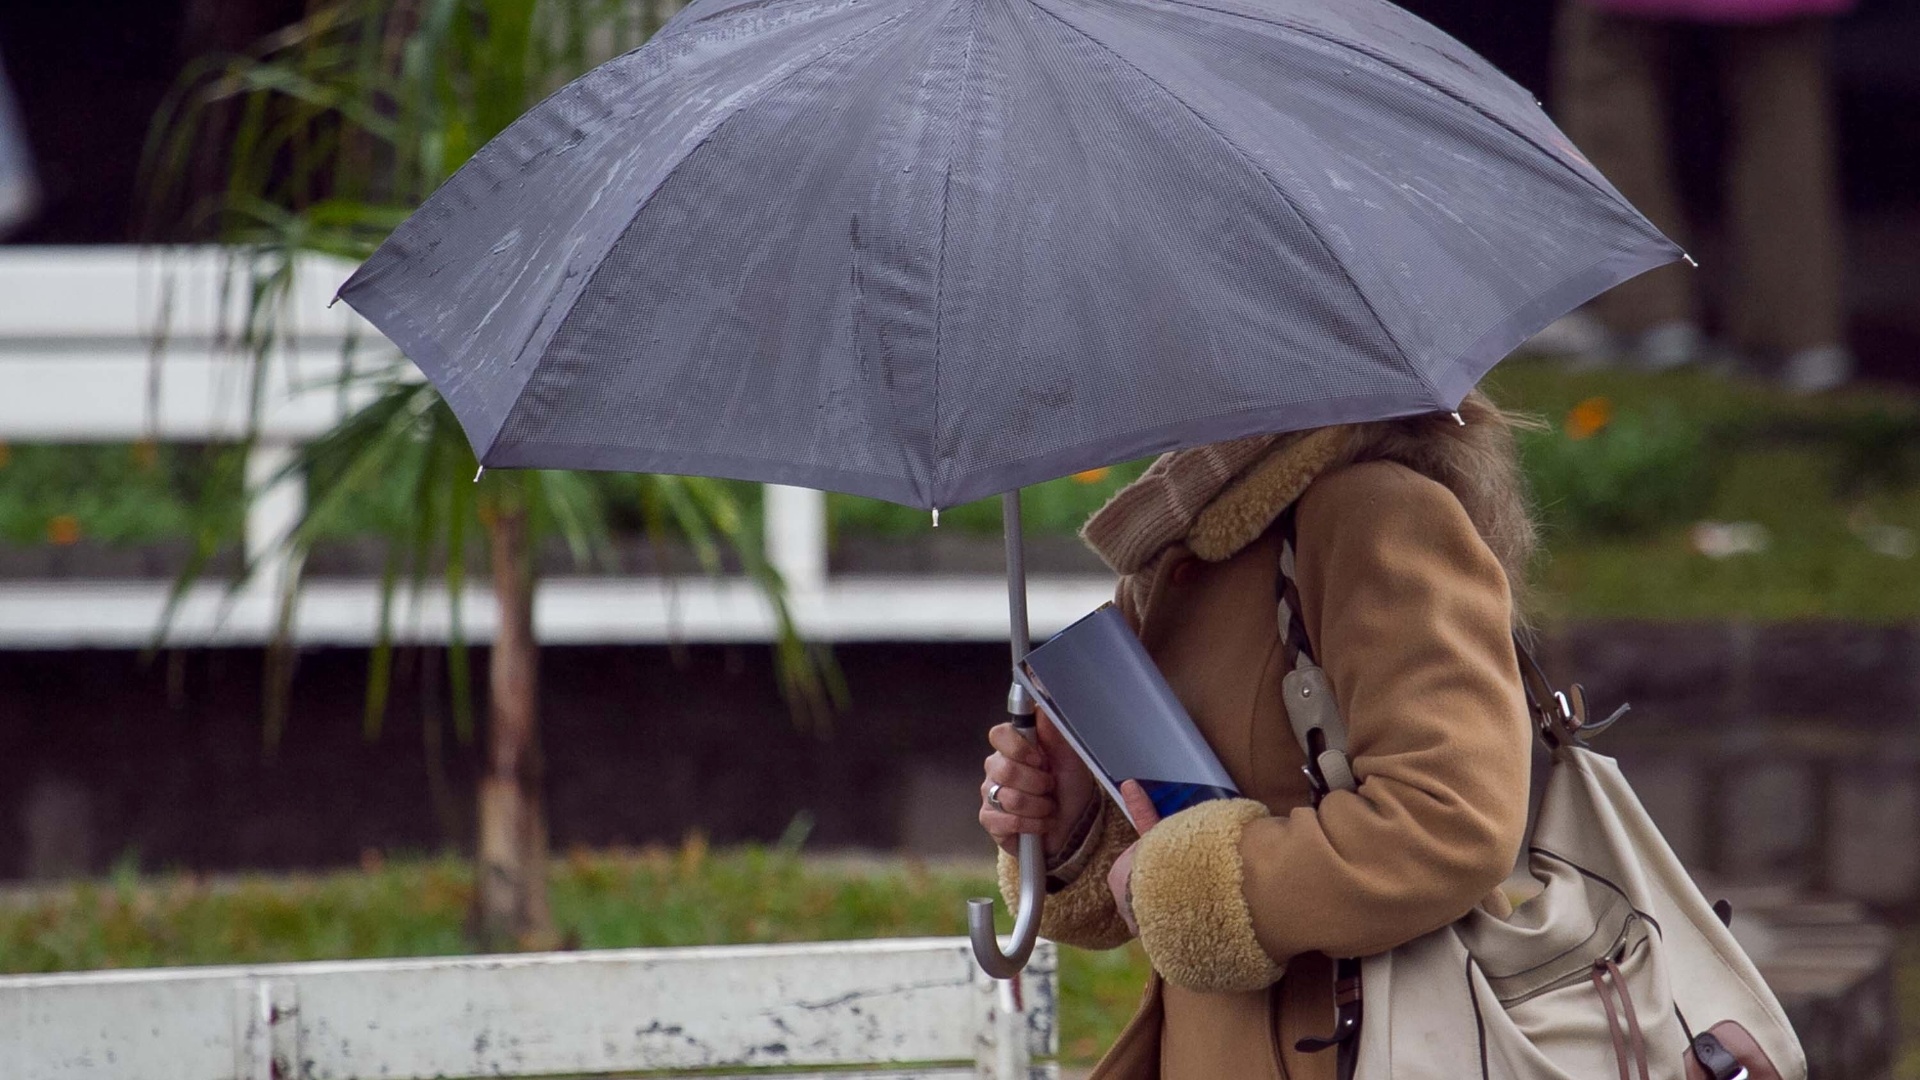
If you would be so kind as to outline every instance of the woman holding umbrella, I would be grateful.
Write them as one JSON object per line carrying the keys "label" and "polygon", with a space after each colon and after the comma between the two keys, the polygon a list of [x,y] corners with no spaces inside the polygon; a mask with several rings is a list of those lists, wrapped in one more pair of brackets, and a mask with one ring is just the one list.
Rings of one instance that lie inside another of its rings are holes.
{"label": "woman holding umbrella", "polygon": [[[1442,413],[1231,441],[1169,453],[1087,522],[1082,536],[1120,575],[1118,603],[1246,798],[1204,803],[1137,833],[1048,724],[1034,746],[1003,724],[991,733],[982,825],[1009,854],[1023,832],[1044,834],[1050,878],[1041,934],[1082,948],[1111,949],[1137,935],[1154,969],[1142,1007],[1095,1074],[1102,1077],[1334,1077],[1336,1055],[1295,1048],[1332,1027],[1336,991],[1331,956],[1365,955],[1391,948],[1459,918],[1477,903],[1507,913],[1498,885],[1514,867],[1527,817],[1530,728],[1510,631],[1534,537],[1516,467],[1510,419],[1476,391],[1455,417]],[[1294,537],[1298,616],[1313,655],[1330,675],[1347,728],[1358,791],[1334,793],[1316,811],[1280,689],[1285,671],[1282,542]],[[1151,802],[1130,786],[1132,817],[1152,824]],[[1002,857],[1003,888],[1017,896],[1017,863]]]}
{"label": "woman holding umbrella", "polygon": [[[340,295],[397,343],[446,397],[485,467],[658,471],[824,488],[934,511],[1000,493],[1007,522],[1010,648],[1017,662],[1028,648],[1018,489],[1084,469],[1173,450],[1089,523],[1086,536],[1122,576],[1120,606],[1247,798],[1203,804],[1136,834],[1054,740],[1032,755],[1010,737],[1032,724],[1030,699],[1016,686],[988,773],[998,808],[984,822],[1028,866],[1009,951],[995,941],[990,902],[969,911],[976,958],[990,976],[1017,975],[1039,930],[1070,943],[1111,948],[1137,932],[1157,971],[1140,1018],[1110,1054],[1108,1076],[1329,1075],[1335,1062],[1291,1049],[1329,1024],[1330,961],[1389,948],[1458,918],[1511,868],[1525,818],[1529,724],[1508,624],[1529,541],[1506,420],[1472,389],[1490,367],[1553,320],[1620,282],[1682,255],[1602,178],[1520,87],[1436,28],[1375,0],[888,0],[695,0],[649,43],[560,90],[488,144],[360,267]],[[1310,646],[1336,689],[1364,794],[1335,791],[1313,812],[1279,693],[1288,653]],[[1279,573],[1290,528],[1297,539],[1297,600]]]}

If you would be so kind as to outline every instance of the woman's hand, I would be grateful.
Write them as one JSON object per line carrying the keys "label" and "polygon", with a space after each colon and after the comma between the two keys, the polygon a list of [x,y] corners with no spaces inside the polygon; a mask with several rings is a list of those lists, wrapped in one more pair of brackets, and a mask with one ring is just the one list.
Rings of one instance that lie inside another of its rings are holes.
{"label": "woman's hand", "polygon": [[[1117,858],[1109,871],[1107,884],[1113,896],[1118,910],[1129,930],[1138,936],[1138,928],[1131,907],[1130,880],[1132,860],[1138,845],[1136,841]],[[1161,820],[1157,810],[1141,785],[1137,781],[1127,780],[1120,786],[1129,819],[1142,837]]]}
{"label": "woman's hand", "polygon": [[[985,759],[979,822],[998,845],[1011,854],[1016,853],[1019,835],[1042,834],[1044,849],[1049,857],[1058,854],[1097,794],[1095,781],[1084,763],[1066,742],[1043,710],[1038,713],[1037,742],[1028,742],[1009,722],[996,726],[988,734],[994,752]],[[996,810],[986,799],[992,791],[1003,809]]]}

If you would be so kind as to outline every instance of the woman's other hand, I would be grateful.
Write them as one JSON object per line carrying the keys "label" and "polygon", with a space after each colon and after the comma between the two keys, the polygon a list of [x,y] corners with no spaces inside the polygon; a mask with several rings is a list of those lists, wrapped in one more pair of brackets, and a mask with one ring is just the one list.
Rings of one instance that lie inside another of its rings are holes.
{"label": "woman's other hand", "polygon": [[[1138,936],[1138,928],[1131,908],[1130,879],[1132,861],[1138,842],[1128,847],[1115,861],[1109,872],[1107,883],[1114,898],[1117,909],[1129,930]],[[1150,798],[1136,780],[1126,780],[1121,786],[1121,792],[1129,819],[1135,826],[1138,833],[1143,836],[1160,821],[1160,816]]]}
{"label": "woman's other hand", "polygon": [[[1030,742],[1006,722],[990,730],[988,739],[995,751],[985,759],[979,822],[999,846],[1011,854],[1017,853],[1018,837],[1023,834],[1041,834],[1046,855],[1057,856],[1097,794],[1094,778],[1042,709],[1038,715],[1037,742]],[[986,797],[993,793],[1002,808],[996,809]]]}

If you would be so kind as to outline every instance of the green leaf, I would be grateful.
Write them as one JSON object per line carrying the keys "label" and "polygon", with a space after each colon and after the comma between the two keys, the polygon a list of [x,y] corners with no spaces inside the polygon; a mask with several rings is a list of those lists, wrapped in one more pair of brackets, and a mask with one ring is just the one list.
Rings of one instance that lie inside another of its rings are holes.
{"label": "green leaf", "polygon": [[[237,340],[225,343],[249,359],[250,432],[257,429],[270,372],[289,344],[295,268],[307,252],[362,259],[478,148],[540,99],[600,61],[638,45],[673,5],[607,0],[341,0],[325,4],[245,52],[191,63],[158,114],[143,154],[144,216],[155,228],[186,229],[185,238],[231,244],[222,283],[222,305],[241,316]],[[301,450],[280,479],[302,479],[308,488],[304,513],[277,550],[298,569],[316,544],[372,534],[386,540],[375,647],[369,661],[365,724],[369,738],[380,735],[393,682],[395,591],[404,587],[418,597],[433,576],[443,579],[453,608],[446,663],[457,730],[464,739],[472,733],[471,671],[461,602],[473,529],[482,514],[523,504],[537,545],[544,534],[559,538],[582,571],[613,562],[615,525],[635,520],[660,551],[684,542],[709,574],[723,571],[732,556],[769,592],[782,631],[778,649],[788,690],[822,702],[835,696],[828,657],[800,642],[735,485],[689,478],[606,477],[554,472],[473,480],[477,464],[454,415],[432,388],[374,370],[341,376],[338,393],[372,389],[372,399]],[[282,604],[269,741],[284,719],[292,653],[285,640],[302,580],[296,573]],[[211,504],[194,510],[203,541],[175,588],[170,614],[219,541]],[[103,512],[93,515],[104,529],[129,530],[136,526]],[[240,500],[226,498],[219,512],[237,518]]]}

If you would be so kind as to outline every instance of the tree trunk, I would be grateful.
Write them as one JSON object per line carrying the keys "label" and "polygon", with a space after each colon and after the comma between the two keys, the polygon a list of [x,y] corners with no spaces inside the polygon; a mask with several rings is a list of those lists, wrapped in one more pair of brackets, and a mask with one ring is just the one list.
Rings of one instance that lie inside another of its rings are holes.
{"label": "tree trunk", "polygon": [[538,649],[532,625],[533,590],[526,511],[522,506],[503,505],[488,523],[492,575],[499,617],[489,665],[490,688],[485,770],[479,784],[474,926],[477,942],[486,949],[554,947],[557,941],[548,907],[546,873],[547,840],[543,798],[543,766],[538,735]]}

